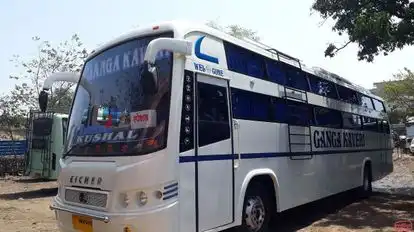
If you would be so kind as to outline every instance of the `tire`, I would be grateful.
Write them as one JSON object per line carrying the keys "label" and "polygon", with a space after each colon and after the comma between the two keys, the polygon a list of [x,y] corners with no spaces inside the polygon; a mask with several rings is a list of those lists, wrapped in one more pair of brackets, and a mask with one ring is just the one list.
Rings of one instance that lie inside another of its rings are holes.
{"label": "tire", "polygon": [[363,179],[363,183],[360,190],[361,194],[360,194],[362,198],[368,198],[371,196],[372,192],[372,179],[371,170],[369,166],[367,164],[364,169]]}
{"label": "tire", "polygon": [[247,190],[245,195],[243,208],[242,215],[242,225],[235,230],[238,232],[270,232],[271,227],[270,225],[272,217],[273,219],[275,205],[273,200],[273,196],[271,196],[269,190],[259,183],[257,182],[249,186]]}

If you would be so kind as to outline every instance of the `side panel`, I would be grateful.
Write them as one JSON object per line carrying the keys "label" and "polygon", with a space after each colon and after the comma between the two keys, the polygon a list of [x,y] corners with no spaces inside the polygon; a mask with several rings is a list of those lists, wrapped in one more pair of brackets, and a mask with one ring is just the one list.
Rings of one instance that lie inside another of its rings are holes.
{"label": "side panel", "polygon": [[[240,130],[234,130],[234,154],[242,160],[234,173],[235,223],[240,225],[244,194],[241,189],[247,175],[255,170],[264,169],[269,169],[273,171],[278,181],[279,188],[276,193],[278,201],[277,210],[281,211],[362,185],[361,177],[364,160],[371,159],[374,178],[379,178],[392,170],[392,161],[390,147],[385,141],[388,135],[370,131],[352,130],[318,127],[314,126],[310,129],[312,149],[302,149],[300,155],[312,157],[304,160],[291,160],[299,155],[299,149],[290,150],[289,145],[289,131],[294,125],[288,126],[286,118],[293,117],[288,111],[279,109],[271,110],[274,115],[272,120],[263,110],[269,107],[267,100],[262,101],[259,94],[283,99],[286,95],[284,85],[277,84],[278,72],[268,74],[271,81],[253,77],[228,70],[227,64],[232,65],[230,59],[226,60],[225,50],[222,40],[193,31],[187,38],[195,43],[195,51],[192,57],[186,60],[186,68],[197,73],[201,76],[207,75],[230,79],[230,86],[232,94],[234,88],[252,93],[258,100],[253,104],[250,96],[239,98],[241,104],[237,105],[232,95],[232,116],[238,121]],[[360,107],[312,93],[307,90],[307,103],[346,112],[377,118],[385,115],[380,112]],[[234,53],[232,62],[241,64],[239,68],[248,69],[247,73],[257,73],[263,71],[253,58],[244,54]],[[202,153],[193,155],[197,157],[198,162],[194,165],[196,180],[200,182],[200,173],[209,169],[222,168],[214,165],[204,170],[203,166],[214,161],[200,160],[208,151],[201,148],[197,151]],[[332,138],[315,134],[316,129],[320,132],[327,131],[331,134],[340,133],[343,146],[331,144]],[[202,195],[209,196],[208,191],[214,191],[206,188],[207,193],[203,193],[198,186],[196,206],[198,210],[204,199],[198,198]],[[214,220],[214,213],[204,216],[208,219],[200,219],[202,211],[200,209],[195,215],[201,220]],[[221,143],[217,143],[211,150],[222,151]],[[233,158],[225,155],[219,158],[226,162]],[[364,142],[359,141],[361,137],[364,133]],[[302,127],[298,129],[309,130],[309,127]],[[205,225],[200,221],[200,230]],[[216,213],[222,210],[218,207]],[[323,143],[323,145],[314,145],[318,143]],[[204,204],[212,204],[211,201]],[[253,59],[248,60],[246,56]],[[245,108],[249,110],[242,112]],[[238,115],[236,111],[243,115]],[[212,175],[212,179],[217,177]]]}

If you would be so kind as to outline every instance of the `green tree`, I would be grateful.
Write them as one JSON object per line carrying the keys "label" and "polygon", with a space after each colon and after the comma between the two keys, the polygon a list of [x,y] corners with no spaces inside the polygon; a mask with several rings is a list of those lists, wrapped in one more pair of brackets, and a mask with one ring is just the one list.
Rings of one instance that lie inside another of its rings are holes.
{"label": "green tree", "polygon": [[[10,96],[14,101],[13,106],[17,108],[32,109],[38,109],[38,96],[42,88],[44,80],[53,73],[62,71],[69,72],[80,72],[84,60],[88,54],[87,50],[83,46],[78,35],[74,34],[71,38],[54,46],[48,41],[40,41],[39,37],[32,38],[38,48],[37,55],[26,60],[17,55],[13,56],[12,62],[23,72],[17,75],[11,75],[10,78],[20,80],[20,84],[15,85],[15,88],[11,91]],[[68,113],[73,95],[73,90],[70,88],[75,84],[71,83],[61,82],[55,84],[52,89],[49,99],[49,109],[61,113]]]}
{"label": "green tree", "polygon": [[405,67],[404,71],[394,75],[394,80],[388,82],[384,85],[383,96],[386,101],[391,109],[390,116],[394,123],[402,122],[403,124],[409,116],[414,116],[414,73]]}
{"label": "green tree", "polygon": [[215,21],[209,21],[205,24],[211,27],[231,35],[235,37],[240,39],[247,38],[256,41],[260,41],[260,37],[257,34],[257,32],[247,28],[245,28],[239,25],[233,24],[224,27],[220,25]]}
{"label": "green tree", "polygon": [[25,122],[25,110],[19,107],[16,107],[15,100],[13,96],[5,95],[0,97],[0,132],[4,132],[0,134],[0,139],[9,139],[14,140],[15,138],[14,133],[16,129],[24,128]]}
{"label": "green tree", "polygon": [[324,20],[332,19],[334,23],[332,30],[336,32],[340,35],[344,34],[348,34],[348,41],[338,47],[334,44],[330,43],[325,51],[325,56],[333,57],[339,51],[351,43],[357,43],[359,47],[358,55],[358,60],[365,60],[368,62],[372,62],[376,56],[382,53],[385,55],[398,49],[401,49],[408,45],[412,45],[414,41],[414,2],[407,0],[316,0],[312,6],[312,10],[318,12]]}

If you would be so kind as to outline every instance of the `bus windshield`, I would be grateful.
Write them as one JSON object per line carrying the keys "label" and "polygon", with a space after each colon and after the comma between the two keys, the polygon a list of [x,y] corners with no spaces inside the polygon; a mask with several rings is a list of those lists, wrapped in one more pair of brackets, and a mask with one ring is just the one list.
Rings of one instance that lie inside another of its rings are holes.
{"label": "bus windshield", "polygon": [[142,155],[162,149],[166,147],[169,112],[172,69],[172,52],[162,51],[157,55],[156,66],[158,70],[157,81],[157,90],[155,94],[145,94],[140,81],[146,47],[151,40],[161,37],[172,37],[172,33],[140,38],[125,42],[102,52],[86,62],[76,92],[69,121],[66,152],[65,156],[99,156],[122,155]]}

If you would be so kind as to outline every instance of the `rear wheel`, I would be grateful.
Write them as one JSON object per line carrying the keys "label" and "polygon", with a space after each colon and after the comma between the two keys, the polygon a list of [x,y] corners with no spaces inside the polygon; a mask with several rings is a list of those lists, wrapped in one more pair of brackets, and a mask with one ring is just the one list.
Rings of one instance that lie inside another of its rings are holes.
{"label": "rear wheel", "polygon": [[270,231],[270,222],[273,215],[274,210],[274,204],[273,199],[269,192],[262,184],[257,182],[249,186],[246,192],[243,209],[242,216],[242,225],[236,230],[239,232],[266,232]]}
{"label": "rear wheel", "polygon": [[364,198],[368,198],[372,193],[372,180],[371,169],[369,165],[366,165],[364,169],[363,180],[363,184],[361,187],[361,196]]}

